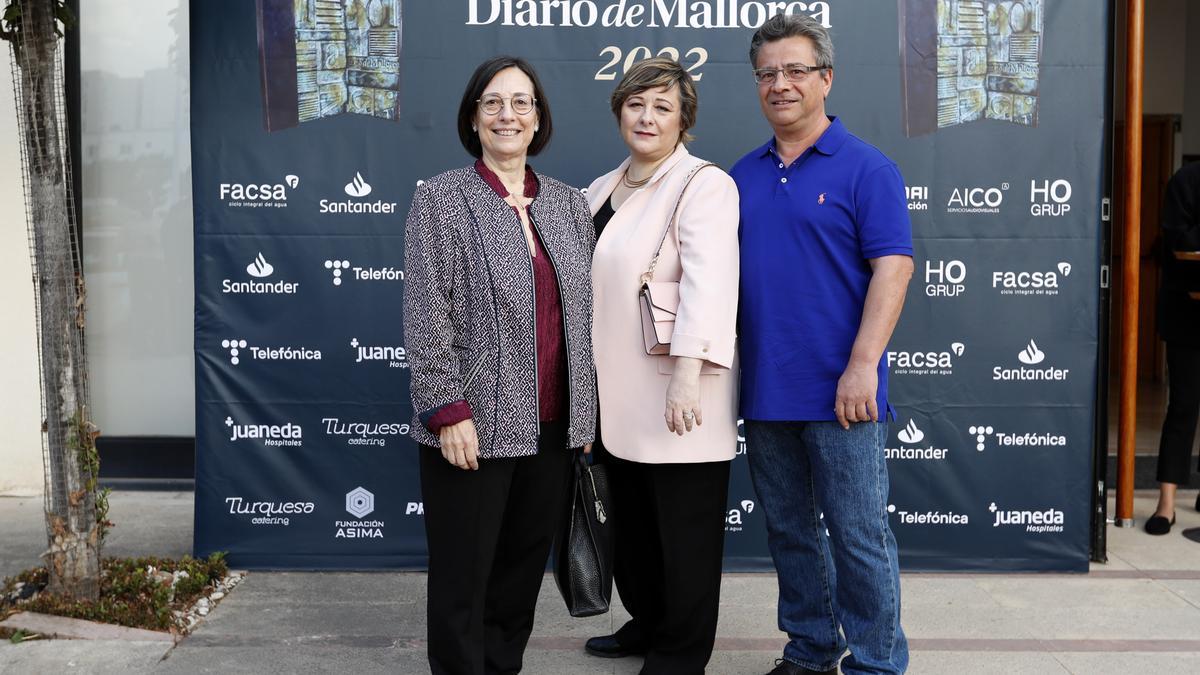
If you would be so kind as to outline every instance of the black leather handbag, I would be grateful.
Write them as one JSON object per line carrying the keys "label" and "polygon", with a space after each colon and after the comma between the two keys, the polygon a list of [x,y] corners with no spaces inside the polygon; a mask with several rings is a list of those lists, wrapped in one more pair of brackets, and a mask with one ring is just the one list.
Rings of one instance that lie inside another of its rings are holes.
{"label": "black leather handbag", "polygon": [[605,466],[589,464],[586,455],[579,451],[573,463],[573,480],[566,514],[557,538],[553,563],[553,573],[560,592],[572,617],[588,617],[608,612],[611,602],[613,551],[612,522],[609,517],[609,491]]}

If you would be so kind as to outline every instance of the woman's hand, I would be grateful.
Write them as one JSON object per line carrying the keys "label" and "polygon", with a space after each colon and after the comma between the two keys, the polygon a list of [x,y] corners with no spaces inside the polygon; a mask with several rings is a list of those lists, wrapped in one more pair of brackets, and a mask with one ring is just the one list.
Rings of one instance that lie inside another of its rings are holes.
{"label": "woman's hand", "polygon": [[478,470],[478,437],[476,428],[472,419],[468,418],[456,424],[444,427],[440,431],[441,452],[446,461],[461,469],[468,470]]}
{"label": "woman's hand", "polygon": [[700,373],[703,363],[701,359],[686,357],[674,357],[675,361],[675,368],[668,387],[666,396],[665,419],[668,430],[681,436],[685,433],[702,424],[702,414],[700,402]]}

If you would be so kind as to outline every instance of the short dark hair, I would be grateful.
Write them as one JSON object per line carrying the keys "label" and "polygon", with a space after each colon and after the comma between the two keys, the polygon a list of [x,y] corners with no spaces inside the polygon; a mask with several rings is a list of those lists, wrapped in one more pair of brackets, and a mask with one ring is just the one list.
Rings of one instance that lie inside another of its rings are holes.
{"label": "short dark hair", "polygon": [[485,88],[498,73],[508,68],[517,68],[529,78],[533,85],[536,111],[538,115],[538,129],[535,133],[527,152],[531,156],[536,155],[548,145],[552,134],[552,122],[549,104],[539,79],[533,67],[524,59],[511,56],[496,56],[485,61],[476,68],[466,87],[459,107],[457,124],[459,137],[464,148],[473,156],[479,159],[482,155],[482,146],[478,136],[472,127],[478,105],[476,101],[482,96]]}
{"label": "short dark hair", "polygon": [[613,113],[619,121],[622,107],[628,98],[652,89],[677,87],[680,99],[681,125],[679,143],[685,143],[694,140],[688,132],[696,123],[698,104],[698,98],[693,78],[677,61],[663,57],[656,57],[639,61],[630,68],[610,96],[610,105]]}
{"label": "short dark hair", "polygon": [[793,37],[806,37],[812,42],[816,64],[810,64],[820,68],[832,69],[834,56],[833,44],[828,31],[821,23],[809,15],[779,13],[763,23],[753,36],[749,53],[752,68],[758,68],[757,55],[763,44]]}

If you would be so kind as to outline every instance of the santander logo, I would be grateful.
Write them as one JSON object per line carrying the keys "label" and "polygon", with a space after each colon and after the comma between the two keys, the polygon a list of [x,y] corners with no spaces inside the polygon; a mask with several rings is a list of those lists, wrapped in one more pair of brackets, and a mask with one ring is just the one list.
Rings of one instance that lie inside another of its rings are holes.
{"label": "santander logo", "polygon": [[1018,359],[1023,363],[1029,365],[1035,365],[1041,363],[1045,358],[1045,354],[1037,346],[1035,342],[1031,339],[1027,347],[1018,353]]}
{"label": "santander logo", "polygon": [[372,186],[363,179],[360,172],[356,172],[354,179],[346,185],[344,189],[347,195],[354,197],[364,197],[370,194],[372,190]]}
{"label": "santander logo", "polygon": [[253,262],[248,265],[246,269],[247,273],[253,277],[258,278],[263,278],[268,277],[273,273],[274,269],[272,265],[266,261],[262,253],[259,252]]}
{"label": "santander logo", "polygon": [[925,434],[915,425],[915,421],[910,418],[908,424],[898,434],[898,438],[902,443],[913,444],[921,442],[924,438]]}

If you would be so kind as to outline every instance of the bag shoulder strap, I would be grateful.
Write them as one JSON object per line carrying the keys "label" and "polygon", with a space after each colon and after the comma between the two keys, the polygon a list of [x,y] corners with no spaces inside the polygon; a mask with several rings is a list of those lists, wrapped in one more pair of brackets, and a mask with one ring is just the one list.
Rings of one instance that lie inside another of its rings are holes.
{"label": "bag shoulder strap", "polygon": [[707,167],[717,165],[711,162],[704,162],[692,168],[684,181],[669,218],[664,229],[655,253],[649,264],[647,271],[640,276],[643,285],[652,281],[656,265],[663,246],[670,230],[671,226],[678,218],[678,211],[687,188],[694,177],[699,171]]}

